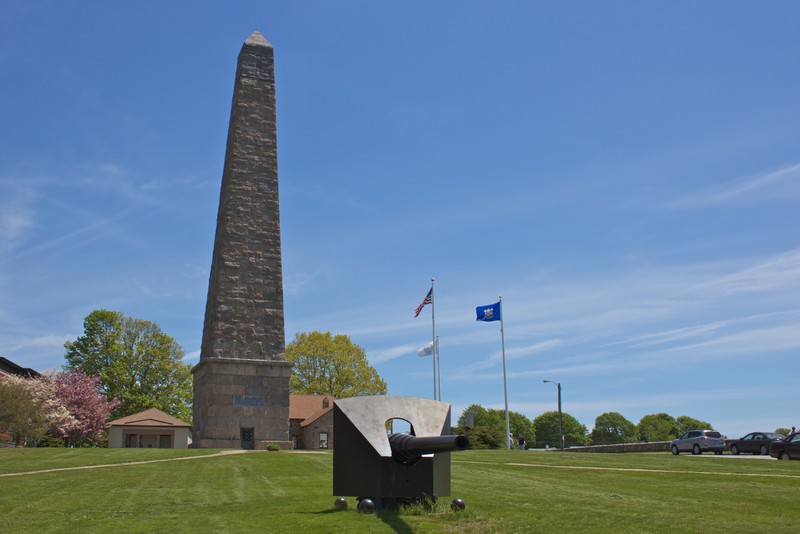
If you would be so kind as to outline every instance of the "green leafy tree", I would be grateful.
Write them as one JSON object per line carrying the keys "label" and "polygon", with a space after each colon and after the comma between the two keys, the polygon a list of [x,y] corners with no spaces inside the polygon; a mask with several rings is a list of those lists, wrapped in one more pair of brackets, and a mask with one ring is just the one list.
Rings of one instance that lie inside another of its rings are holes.
{"label": "green leafy tree", "polygon": [[679,436],[690,430],[703,429],[709,429],[713,428],[710,423],[689,417],[690,416],[680,416],[676,418],[676,435]]}
{"label": "green leafy tree", "polygon": [[[505,429],[505,411],[491,408],[485,408],[478,404],[474,404],[467,407],[460,416],[454,431],[467,435],[470,439],[470,447],[475,449],[506,448]],[[532,423],[526,416],[509,410],[509,429],[514,439],[511,446],[516,446],[516,439],[521,435],[525,437],[527,443],[533,444],[535,437],[535,431]]]}
{"label": "green leafy tree", "polygon": [[463,428],[470,427],[468,428],[473,428],[484,425],[487,414],[487,410],[479,404],[472,404],[463,410],[462,414],[459,417],[457,423],[458,427]]}
{"label": "green leafy tree", "polygon": [[[533,420],[537,438],[536,443],[540,446],[558,447],[559,443],[559,416],[557,411],[549,411],[540,415]],[[589,441],[588,431],[585,425],[581,424],[578,420],[566,412],[562,412],[562,423],[565,447],[574,446],[587,445]]]}
{"label": "green leafy tree", "polygon": [[775,430],[776,433],[781,433],[779,434],[787,435],[791,433],[791,429],[789,428],[780,427]]}
{"label": "green leafy tree", "polygon": [[532,421],[522,414],[513,411],[509,411],[509,425],[510,431],[515,440],[512,444],[513,447],[517,447],[519,437],[522,436],[525,441],[527,446],[533,446],[536,440],[536,434],[534,425]]}
{"label": "green leafy tree", "polygon": [[665,413],[648,414],[641,418],[637,426],[637,430],[642,441],[650,442],[659,441],[671,441],[680,435],[678,429],[676,420],[671,416]]}
{"label": "green leafy tree", "polygon": [[123,417],[151,408],[156,408],[184,421],[191,421],[192,384],[191,366],[183,363],[184,352],[180,345],[171,337],[163,332],[158,325],[149,321],[127,317],[118,312],[106,310],[95,310],[84,319],[84,334],[72,342],[65,343],[66,370],[80,370],[88,376],[99,377],[99,389],[106,397],[118,399],[119,403],[111,414],[113,418]]}
{"label": "green leafy tree", "polygon": [[461,432],[470,439],[470,449],[496,449],[505,448],[506,444],[503,438],[502,432],[498,432],[487,427],[480,427],[476,428],[466,428]]}
{"label": "green leafy tree", "polygon": [[368,362],[363,348],[353,343],[347,335],[333,335],[329,332],[312,331],[308,333],[297,333],[295,339],[286,346],[286,359],[294,364],[291,380],[291,388],[294,393],[330,395],[340,398],[386,394],[387,387],[385,382]]}
{"label": "green leafy tree", "polygon": [[504,419],[495,411],[487,409],[478,404],[474,404],[467,407],[462,413],[458,420],[458,425],[454,431],[465,434],[470,440],[470,448],[477,449],[494,449],[505,447],[505,429]]}
{"label": "green leafy tree", "polygon": [[638,434],[635,425],[620,414],[616,412],[607,412],[600,415],[596,418],[594,427],[590,435],[592,444],[607,444],[632,443],[638,441]]}

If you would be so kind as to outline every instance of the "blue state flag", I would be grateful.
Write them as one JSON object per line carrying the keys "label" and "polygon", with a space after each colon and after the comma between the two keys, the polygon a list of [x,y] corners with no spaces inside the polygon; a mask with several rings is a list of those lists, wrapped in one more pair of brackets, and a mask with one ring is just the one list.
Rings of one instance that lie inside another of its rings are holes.
{"label": "blue state flag", "polygon": [[476,307],[477,321],[494,321],[501,320],[500,302],[491,305],[481,306]]}

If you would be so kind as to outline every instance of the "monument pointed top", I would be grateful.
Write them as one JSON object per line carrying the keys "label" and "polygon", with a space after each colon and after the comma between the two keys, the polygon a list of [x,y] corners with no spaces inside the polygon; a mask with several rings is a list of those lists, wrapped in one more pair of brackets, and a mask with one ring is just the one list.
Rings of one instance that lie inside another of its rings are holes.
{"label": "monument pointed top", "polygon": [[263,46],[270,47],[272,46],[262,35],[258,30],[255,30],[249,38],[245,41],[245,45],[258,46]]}

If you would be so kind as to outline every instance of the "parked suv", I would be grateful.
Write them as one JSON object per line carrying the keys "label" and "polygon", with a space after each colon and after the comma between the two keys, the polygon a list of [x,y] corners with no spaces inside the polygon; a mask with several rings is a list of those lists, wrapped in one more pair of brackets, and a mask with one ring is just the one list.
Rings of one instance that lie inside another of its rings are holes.
{"label": "parked suv", "polygon": [[690,452],[695,455],[699,455],[706,451],[712,451],[716,454],[722,454],[725,446],[725,442],[721,434],[714,430],[690,430],[680,437],[672,441],[670,449],[673,455],[677,455],[681,452]]}

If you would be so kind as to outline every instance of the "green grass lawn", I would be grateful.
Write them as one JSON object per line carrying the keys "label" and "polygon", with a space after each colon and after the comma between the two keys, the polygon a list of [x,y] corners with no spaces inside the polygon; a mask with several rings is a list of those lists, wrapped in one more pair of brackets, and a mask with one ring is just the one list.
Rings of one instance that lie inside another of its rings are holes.
{"label": "green grass lawn", "polygon": [[[667,453],[598,454],[516,451],[468,451],[452,454],[453,496],[465,499],[468,509],[458,514],[449,510],[445,497],[431,514],[419,508],[364,516],[356,512],[353,497],[349,511],[334,511],[332,489],[332,455],[265,452],[208,456],[216,450],[114,449],[0,449],[0,474],[15,474],[0,477],[0,532],[322,532],[527,532],[787,532],[796,530],[800,498],[800,462],[782,462],[745,457],[673,456]],[[179,458],[185,460],[136,463]],[[91,469],[74,469],[83,466],[103,466]]]}

